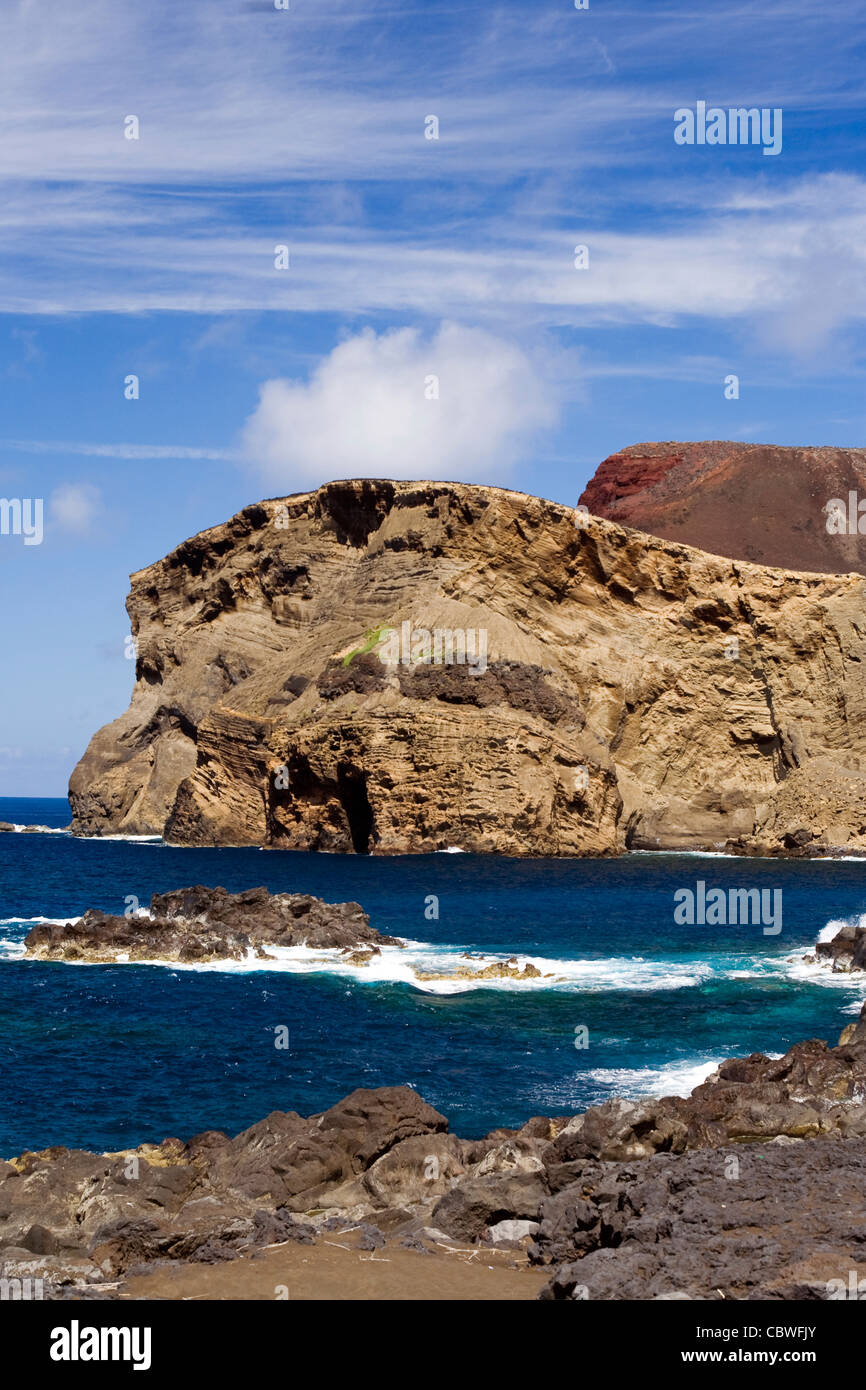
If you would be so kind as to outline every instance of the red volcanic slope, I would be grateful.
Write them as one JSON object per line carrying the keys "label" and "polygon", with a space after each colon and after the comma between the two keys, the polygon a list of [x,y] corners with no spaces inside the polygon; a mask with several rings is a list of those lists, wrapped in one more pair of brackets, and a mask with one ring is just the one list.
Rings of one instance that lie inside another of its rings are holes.
{"label": "red volcanic slope", "polygon": [[[603,460],[579,500],[590,512],[667,539],[679,541],[718,555],[792,569],[829,573],[866,572],[866,535],[828,534],[825,504],[836,497],[846,502],[852,490],[866,504],[866,449],[796,448],[718,441],[693,443],[664,442],[634,445]],[[866,505],[862,522],[866,532]]]}

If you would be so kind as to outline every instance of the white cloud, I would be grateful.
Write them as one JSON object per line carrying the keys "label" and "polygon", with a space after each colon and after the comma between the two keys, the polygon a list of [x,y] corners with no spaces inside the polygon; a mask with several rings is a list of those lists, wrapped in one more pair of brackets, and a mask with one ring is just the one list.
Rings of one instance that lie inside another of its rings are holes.
{"label": "white cloud", "polygon": [[476,479],[495,469],[497,475],[521,454],[534,433],[554,423],[557,415],[556,390],[518,346],[484,331],[446,322],[429,341],[416,328],[405,328],[377,335],[370,329],[338,345],[306,382],[283,379],[268,380],[260,388],[259,404],[247,421],[243,436],[244,453],[279,487],[314,486],[331,477],[453,478]]}
{"label": "white cloud", "polygon": [[64,530],[80,533],[87,531],[98,513],[101,503],[101,497],[98,489],[87,483],[70,484],[62,485],[54,490],[49,499],[50,512],[54,525]]}

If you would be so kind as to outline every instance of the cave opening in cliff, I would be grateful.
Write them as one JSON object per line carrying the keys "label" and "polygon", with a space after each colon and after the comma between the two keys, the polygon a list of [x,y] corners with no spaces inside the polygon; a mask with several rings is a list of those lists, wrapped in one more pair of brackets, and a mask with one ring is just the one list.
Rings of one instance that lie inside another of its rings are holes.
{"label": "cave opening in cliff", "polygon": [[374,819],[366,788],[367,774],[349,763],[339,763],[337,770],[337,783],[338,797],[347,816],[353,847],[357,854],[370,854],[370,841],[374,834]]}

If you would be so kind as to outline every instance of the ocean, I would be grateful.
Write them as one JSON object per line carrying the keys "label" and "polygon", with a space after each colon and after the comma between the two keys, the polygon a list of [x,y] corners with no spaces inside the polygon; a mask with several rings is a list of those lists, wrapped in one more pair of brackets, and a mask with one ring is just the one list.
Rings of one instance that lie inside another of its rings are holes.
{"label": "ocean", "polygon": [[[762,1051],[776,1056],[804,1037],[835,1041],[866,996],[866,982],[805,965],[800,957],[835,923],[858,921],[866,909],[866,862],[733,859],[719,855],[639,854],[616,860],[526,860],[450,853],[384,858],[241,849],[186,849],[151,840],[81,840],[62,832],[70,817],[65,801],[0,799],[0,821],[49,826],[49,834],[0,833],[0,1158],[53,1145],[111,1150],[215,1128],[234,1134],[275,1109],[310,1113],[326,1108],[357,1087],[408,1084],[447,1116],[457,1134],[474,1138],[499,1125],[518,1126],[535,1114],[574,1114],[609,1097],[688,1093],[722,1058]],[[362,903],[376,929],[410,940],[408,951],[388,951],[374,968],[356,970],[299,952],[273,966],[68,965],[23,960],[22,940],[35,921],[78,917],[88,906],[122,914],[133,898],[145,907],[153,893],[198,883],[237,891],[256,886]],[[678,925],[674,894],[711,888],[781,890],[782,931],[767,935],[761,925]],[[539,967],[543,978],[525,982],[419,982],[412,967],[433,971],[469,950],[487,961],[515,954]]]}

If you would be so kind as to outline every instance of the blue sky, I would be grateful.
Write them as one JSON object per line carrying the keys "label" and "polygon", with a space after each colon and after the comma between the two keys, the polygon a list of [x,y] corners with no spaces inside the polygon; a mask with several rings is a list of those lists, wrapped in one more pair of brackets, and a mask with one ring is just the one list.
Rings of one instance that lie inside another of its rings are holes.
{"label": "blue sky", "polygon": [[[602,457],[639,440],[725,438],[788,444],[864,444],[866,189],[862,79],[866,14],[854,0],[705,4],[596,0],[578,12],[572,0],[399,4],[394,0],[293,0],[287,13],[265,0],[154,0],[139,6],[106,0],[9,0],[0,14],[0,175],[0,496],[45,498],[44,543],[0,535],[2,687],[0,795],[60,795],[92,731],[127,706],[134,667],[124,656],[128,574],[250,502],[350,475],[444,477],[504,484],[573,504]],[[677,146],[673,112],[698,103],[783,109],[783,151],[773,158],[753,146]],[[726,374],[740,376],[740,399],[724,399]],[[575,245],[589,246],[589,269],[574,268]],[[124,399],[127,375],[139,376],[139,399]],[[127,116],[138,117],[138,140],[124,137]],[[274,266],[279,245],[289,247],[288,269]]]}

